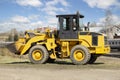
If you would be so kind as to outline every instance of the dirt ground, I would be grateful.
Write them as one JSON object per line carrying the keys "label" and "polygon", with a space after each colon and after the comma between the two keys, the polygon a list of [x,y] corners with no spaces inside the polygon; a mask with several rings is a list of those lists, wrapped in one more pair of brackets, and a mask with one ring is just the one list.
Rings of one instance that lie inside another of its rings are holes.
{"label": "dirt ground", "polygon": [[[31,64],[28,59],[15,58],[6,56],[0,56],[0,80],[120,80],[120,55],[115,54],[117,53],[111,53],[114,55],[108,55],[99,57],[95,63],[91,65],[90,64],[84,65],[74,65],[68,60],[58,60],[54,63],[38,64]],[[120,54],[119,51],[118,54]]]}

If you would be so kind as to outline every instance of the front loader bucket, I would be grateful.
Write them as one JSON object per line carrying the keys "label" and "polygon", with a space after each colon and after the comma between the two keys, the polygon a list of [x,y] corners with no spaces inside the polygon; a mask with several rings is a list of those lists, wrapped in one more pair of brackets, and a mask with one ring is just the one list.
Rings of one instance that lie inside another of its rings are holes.
{"label": "front loader bucket", "polygon": [[23,38],[19,38],[19,40],[15,42],[12,42],[8,43],[5,45],[8,50],[13,53],[20,55],[20,54],[23,49],[25,44],[23,43],[25,43],[25,39]]}
{"label": "front loader bucket", "polygon": [[16,54],[20,54],[20,53],[17,49],[15,45],[15,43],[9,43],[11,44],[7,44],[6,47],[9,51]]}

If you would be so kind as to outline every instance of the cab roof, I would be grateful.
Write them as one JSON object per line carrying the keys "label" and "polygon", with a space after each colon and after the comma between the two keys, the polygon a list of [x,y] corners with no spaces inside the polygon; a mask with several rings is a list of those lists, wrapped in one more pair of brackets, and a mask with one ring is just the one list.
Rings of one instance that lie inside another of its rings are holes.
{"label": "cab roof", "polygon": [[79,15],[79,18],[84,18],[83,14],[82,16],[78,11],[76,14],[68,14],[60,15],[56,15],[56,17],[72,17],[70,16],[74,17],[78,17]]}

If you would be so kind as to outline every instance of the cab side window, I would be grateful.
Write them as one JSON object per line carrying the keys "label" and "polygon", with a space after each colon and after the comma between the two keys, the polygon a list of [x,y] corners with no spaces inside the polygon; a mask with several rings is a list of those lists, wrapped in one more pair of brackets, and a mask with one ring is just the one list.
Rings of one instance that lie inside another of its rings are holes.
{"label": "cab side window", "polygon": [[69,18],[63,18],[63,30],[70,30],[69,23]]}
{"label": "cab side window", "polygon": [[77,22],[75,18],[73,18],[72,23],[72,27],[73,31],[77,30]]}

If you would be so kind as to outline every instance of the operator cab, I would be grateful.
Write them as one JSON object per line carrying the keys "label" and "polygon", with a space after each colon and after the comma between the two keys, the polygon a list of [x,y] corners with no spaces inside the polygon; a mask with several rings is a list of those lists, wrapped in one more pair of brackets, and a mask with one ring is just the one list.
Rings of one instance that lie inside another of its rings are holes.
{"label": "operator cab", "polygon": [[70,39],[68,40],[74,39],[78,39],[78,31],[82,30],[81,29],[80,26],[79,22],[80,24],[80,18],[84,18],[84,16],[79,14],[79,12],[76,13],[78,14],[61,15],[57,15],[56,17],[58,17],[59,23],[59,38],[62,39]]}

